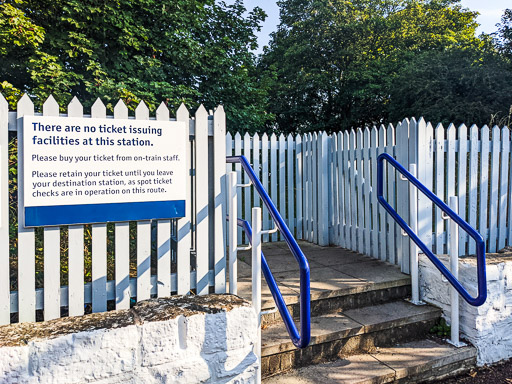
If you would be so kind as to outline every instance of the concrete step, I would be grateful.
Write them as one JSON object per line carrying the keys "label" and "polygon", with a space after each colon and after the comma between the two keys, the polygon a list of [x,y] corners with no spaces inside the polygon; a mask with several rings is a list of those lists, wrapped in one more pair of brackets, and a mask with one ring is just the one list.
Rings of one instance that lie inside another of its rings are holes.
{"label": "concrete step", "polygon": [[472,347],[457,348],[431,340],[422,340],[407,343],[389,348],[378,348],[373,353],[355,355],[334,361],[302,368],[282,374],[270,377],[264,380],[264,384],[324,384],[328,383],[347,384],[419,383],[442,379],[461,374],[470,370],[476,364],[476,349]]}
{"label": "concrete step", "polygon": [[262,330],[262,376],[266,377],[295,368],[321,363],[327,360],[372,351],[379,347],[387,347],[400,343],[423,338],[440,317],[441,311],[437,308],[430,306],[416,306],[404,301],[398,301],[378,305],[352,309],[337,313],[318,316],[312,318],[312,337],[310,345],[303,349],[297,349],[290,340],[283,323],[268,326]]}
{"label": "concrete step", "polygon": [[[338,247],[322,247],[302,241],[299,244],[310,264],[311,289],[311,316],[317,316],[372,305],[385,303],[410,296],[410,277],[400,272],[399,267]],[[298,264],[285,243],[277,242],[263,244],[263,251],[291,314],[297,319],[299,315],[299,296],[300,288]],[[238,294],[244,298],[251,300],[251,252],[239,252],[238,275]],[[266,284],[262,278],[262,310],[269,310],[275,307],[274,301]],[[266,326],[282,320],[278,312],[262,316],[262,325]]]}

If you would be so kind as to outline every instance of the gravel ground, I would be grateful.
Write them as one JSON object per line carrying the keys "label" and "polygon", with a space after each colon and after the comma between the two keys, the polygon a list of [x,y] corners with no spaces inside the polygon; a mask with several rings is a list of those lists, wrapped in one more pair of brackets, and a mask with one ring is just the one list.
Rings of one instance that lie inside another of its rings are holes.
{"label": "gravel ground", "polygon": [[508,384],[512,384],[512,359],[495,365],[482,367],[474,369],[470,373],[459,376],[455,378],[438,381],[437,384]]}

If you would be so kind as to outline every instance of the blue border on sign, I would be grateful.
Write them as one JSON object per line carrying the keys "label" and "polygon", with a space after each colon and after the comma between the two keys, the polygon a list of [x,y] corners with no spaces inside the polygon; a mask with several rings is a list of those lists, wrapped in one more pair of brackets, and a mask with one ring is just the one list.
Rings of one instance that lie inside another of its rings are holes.
{"label": "blue border on sign", "polygon": [[96,204],[78,205],[49,206],[29,207],[25,207],[25,227],[51,226],[96,223],[117,222],[179,218],[185,216],[185,200],[177,200],[175,201],[139,202],[127,203]]}

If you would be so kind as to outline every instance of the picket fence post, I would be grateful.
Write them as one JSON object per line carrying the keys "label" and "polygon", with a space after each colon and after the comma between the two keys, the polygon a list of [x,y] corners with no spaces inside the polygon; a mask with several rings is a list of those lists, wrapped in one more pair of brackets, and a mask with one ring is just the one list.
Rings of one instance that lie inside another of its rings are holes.
{"label": "picket fence post", "polygon": [[[107,277],[107,231],[106,224],[102,223],[103,224],[93,224],[92,226],[92,312],[102,312],[107,310],[107,293],[106,289]],[[106,108],[102,101],[98,98],[91,108],[91,116],[94,118],[106,118]]]}
{"label": "picket fence post", "polygon": [[[422,117],[416,124],[417,130],[417,138],[414,143],[417,152],[417,160],[410,154],[409,159],[409,163],[413,163],[417,164],[417,172],[419,181],[432,191],[433,187],[434,148],[433,128],[429,122],[428,125]],[[427,197],[420,193],[418,196],[418,234],[420,239],[425,243],[428,248],[432,250],[433,242],[432,233],[433,235],[432,224],[432,203]],[[411,125],[410,131],[414,128]]]}
{"label": "picket fence post", "polygon": [[[277,155],[278,151],[278,144],[277,139],[275,134],[272,134],[270,141],[270,179],[271,183],[270,188],[270,195],[273,202],[277,207],[278,201],[278,159]],[[270,235],[270,241],[277,241],[278,237],[278,233],[274,233]],[[270,225],[272,226],[274,225],[273,220],[270,220]]]}
{"label": "picket fence post", "polygon": [[[478,185],[479,180],[478,177],[478,170],[479,134],[479,129],[476,125],[472,125],[470,129],[470,142],[469,147],[470,151],[469,162],[469,207],[468,205],[469,213],[469,223],[473,228],[477,228]],[[476,243],[473,241],[469,241],[468,250],[469,254],[475,254],[476,250]],[[512,213],[512,211],[508,212]]]}
{"label": "picket fence post", "polygon": [[312,158],[312,153],[313,137],[311,133],[305,135],[306,139],[306,152],[307,156],[305,157],[306,163],[307,173],[305,185],[306,190],[305,207],[306,207],[305,212],[305,219],[306,227],[305,225],[306,237],[306,241],[314,242],[313,237],[313,207],[314,203],[313,192],[313,185],[314,181],[313,176],[314,176],[313,169],[314,162]]}
{"label": "picket fence post", "polygon": [[480,203],[480,211],[478,215],[479,219],[478,230],[486,243],[486,249],[489,250],[487,225],[489,188],[488,186],[489,182],[489,156],[490,150],[489,133],[489,129],[486,124],[480,131],[481,140],[480,161],[480,197],[479,195]]}
{"label": "picket fence post", "polygon": [[[264,133],[261,139],[261,169],[262,183],[265,190],[269,193],[269,141],[268,134]],[[267,207],[263,203],[262,216],[263,216],[262,225],[265,230],[269,229],[270,222],[269,213]],[[267,242],[270,238],[268,234],[263,234],[263,241]]]}
{"label": "picket fence post", "polygon": [[[467,169],[468,155],[467,127],[463,123],[458,130],[458,140],[459,144],[458,149],[458,175],[457,179],[467,181],[468,179]],[[459,182],[457,190],[459,215],[465,220],[469,222],[466,206],[467,197],[467,182]],[[466,232],[460,229],[459,234],[459,255],[466,255],[466,244],[468,240],[468,236]]]}
{"label": "picket fence post", "polygon": [[338,216],[338,230],[339,238],[336,244],[340,246],[346,247],[345,238],[345,219],[346,215],[345,204],[345,198],[344,177],[345,179],[344,171],[345,153],[343,149],[344,137],[343,133],[339,131],[337,139],[338,140],[337,147],[337,161],[338,183],[338,198],[337,202],[339,215]]}
{"label": "picket fence post", "polygon": [[209,294],[209,255],[210,251],[209,244],[209,219],[208,174],[209,166],[208,147],[208,113],[204,106],[201,104],[195,114],[195,137],[196,157],[195,162],[196,166],[195,173],[195,195],[196,235],[196,290],[198,295]]}
{"label": "picket fence post", "polygon": [[[60,227],[46,227],[44,230],[44,321],[51,320],[60,317],[60,276],[61,272],[60,263]],[[51,94],[43,105],[43,116],[59,116],[59,105]]]}
{"label": "picket fence post", "polygon": [[[285,196],[286,192],[286,158],[285,154],[286,148],[286,143],[284,134],[281,133],[279,136],[278,145],[278,159],[279,169],[278,171],[279,175],[278,182],[279,200],[275,202],[276,206],[278,203],[278,210],[286,223],[286,200]],[[279,231],[278,236],[279,241],[285,240],[284,239]]]}
{"label": "picket fence post", "polygon": [[[226,142],[225,138],[226,132],[226,115],[223,107],[221,104],[214,113],[214,134],[213,138],[214,154],[213,162],[214,166],[214,226],[215,230],[214,249],[214,267],[215,293],[226,293],[226,287],[226,210]],[[187,274],[190,275],[190,269]]]}
{"label": "picket fence post", "polygon": [[500,138],[500,131],[499,127],[495,126],[492,129],[492,151],[491,158],[490,181],[490,190],[489,221],[489,241],[487,251],[490,252],[497,252],[498,228],[498,220],[499,198],[499,165],[501,145]]}
{"label": "picket fence post", "polygon": [[[256,132],[252,138],[253,162],[252,160],[253,169],[260,180],[261,180],[260,161],[260,137]],[[252,204],[253,207],[260,207],[261,204],[259,195],[255,188],[251,188],[253,193],[252,198],[253,203]]]}
{"label": "picket fence post", "polygon": [[[387,260],[387,213],[384,208],[384,207],[379,204],[380,229],[379,238],[379,256],[380,260],[385,261]],[[381,125],[378,131],[379,135],[379,140],[377,156],[378,156],[385,152],[386,140],[386,129],[384,125]],[[387,165],[388,164],[384,163],[383,174],[383,181],[384,185],[383,192],[384,198],[387,199],[388,198],[387,189]]]}
{"label": "picket fence post", "polygon": [[[410,130],[414,129],[408,120],[406,119],[397,125],[396,132],[396,147],[395,156],[398,162],[406,167],[410,165],[409,158],[409,138]],[[397,186],[396,190],[397,196],[397,212],[407,223],[411,222],[409,203],[410,198],[409,193],[409,182],[397,177]],[[396,239],[396,247],[398,259],[398,262],[401,266],[403,272],[408,273],[410,268],[410,255],[409,238],[402,235],[400,229],[398,229]]]}
{"label": "picket fence post", "polygon": [[[129,284],[130,254],[130,234],[129,223],[115,223],[115,268],[116,290],[116,309],[130,309],[130,288]],[[114,109],[114,119],[128,119],[128,109],[122,100],[119,100]],[[166,286],[165,280],[162,280],[162,288]],[[161,109],[160,109],[160,117],[165,112]],[[168,281],[170,293],[170,272]],[[161,263],[159,265],[158,271],[160,272]],[[170,263],[170,255],[169,257],[169,265]]]}
{"label": "picket fence post", "polygon": [[328,172],[329,168],[328,163],[328,140],[327,133],[321,132],[318,137],[317,145],[318,149],[317,162],[318,187],[317,185],[318,194],[317,207],[318,217],[317,215],[318,223],[317,229],[318,233],[318,244],[321,246],[329,246],[329,213]]}
{"label": "picket fence post", "polygon": [[[240,193],[239,197],[240,201],[243,201],[243,216],[247,221],[251,216],[252,205],[251,202],[251,191],[252,187],[245,187],[240,189]],[[242,141],[243,153],[249,163],[251,163],[251,136],[246,132],[244,136]],[[249,176],[246,172],[242,170],[242,184],[248,185],[250,182]],[[246,243],[248,243],[248,238],[246,235]],[[241,211],[238,212],[242,213]]]}
{"label": "picket fence post", "polygon": [[10,324],[10,278],[9,255],[9,198],[8,194],[9,170],[9,151],[8,128],[8,122],[9,106],[7,101],[1,93],[0,96],[0,200],[0,288],[0,325]]}
{"label": "picket fence post", "polygon": [[[393,264],[395,264],[397,260],[395,237],[395,229],[397,226],[395,221],[391,216],[387,214],[386,217],[388,232],[386,239],[388,243],[388,261]],[[395,176],[396,172],[394,167],[388,165],[387,170],[387,201],[396,211],[396,204],[395,200],[396,196],[396,180]],[[395,129],[393,125],[389,124],[387,129],[386,146],[385,152],[392,156],[395,145]]]}
{"label": "picket fence post", "polygon": [[374,258],[379,258],[379,204],[377,198],[377,157],[378,135],[377,127],[373,126],[371,130],[370,137],[370,154],[372,171],[372,190],[371,194],[372,210],[372,214],[371,251],[370,255]]}
{"label": "picket fence post", "polygon": [[356,170],[357,174],[356,179],[357,197],[358,205],[356,213],[357,219],[357,237],[358,241],[357,250],[360,253],[364,253],[364,213],[363,209],[364,203],[363,196],[363,179],[364,177],[362,163],[363,141],[363,136],[362,131],[359,127],[356,134]]}
{"label": "picket fence post", "polygon": [[296,173],[295,171],[296,179],[296,199],[295,203],[296,205],[296,235],[298,239],[303,239],[303,198],[304,194],[303,181],[304,176],[303,174],[304,170],[303,163],[303,146],[301,136],[297,135],[295,139],[296,143],[296,154],[295,158],[296,164]]}
{"label": "picket fence post", "polygon": [[[295,166],[294,159],[294,141],[293,137],[290,133],[286,139],[287,147],[286,159],[287,165],[287,201],[286,203],[287,207],[286,211],[280,212],[284,215],[285,212],[287,212],[286,216],[289,229],[292,234],[295,235],[295,208],[296,200],[294,192],[295,187],[294,184],[294,170]],[[258,175],[258,170],[256,170],[256,171]]]}
{"label": "picket fence post", "polygon": [[[137,221],[137,301],[146,300],[151,297],[151,222],[149,221]],[[135,120],[149,120],[149,109],[145,103],[141,100],[135,111]],[[190,255],[190,203],[190,186],[189,175],[187,175],[187,192],[188,206],[186,202],[187,218],[184,219],[189,221],[189,233],[184,246],[185,251],[188,243],[188,255]],[[189,273],[187,277],[177,280],[180,288],[180,282],[188,283],[188,288],[190,285],[190,275]],[[190,169],[190,150],[187,144],[187,170]],[[186,288],[182,286],[181,289],[183,290]],[[186,122],[188,125],[188,116]]]}
{"label": "picket fence post", "polygon": [[[35,233],[33,228],[25,228],[24,201],[24,188],[23,179],[21,176],[18,180],[18,306],[19,322],[31,322],[35,321],[36,300],[35,291]],[[17,107],[17,119],[18,143],[22,143],[23,133],[23,122],[22,117],[34,115],[34,105],[26,94],[19,100]],[[18,161],[18,175],[22,175],[24,163],[23,158],[23,149],[21,145],[18,145],[17,157]]]}

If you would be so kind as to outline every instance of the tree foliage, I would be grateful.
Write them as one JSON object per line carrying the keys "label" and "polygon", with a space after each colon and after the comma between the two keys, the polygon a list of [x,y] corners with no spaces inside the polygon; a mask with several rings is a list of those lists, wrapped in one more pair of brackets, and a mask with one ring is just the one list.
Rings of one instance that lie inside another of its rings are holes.
{"label": "tree foliage", "polygon": [[499,123],[508,124],[508,117],[512,103],[512,74],[506,61],[496,53],[485,53],[469,50],[430,51],[420,54],[410,61],[405,67],[401,69],[392,84],[390,97],[389,114],[391,121],[397,121],[406,116],[423,116],[430,121],[471,125],[476,124],[480,126],[486,124]]}
{"label": "tree foliage", "polygon": [[501,23],[499,25],[498,35],[499,37],[498,41],[498,45],[503,53],[508,59],[512,61],[512,9],[506,9],[501,19]]}
{"label": "tree foliage", "polygon": [[[426,65],[429,58],[438,61],[433,65],[438,68],[447,59],[452,62],[454,51],[471,51],[470,58],[457,62],[457,75],[462,75],[465,69],[472,71],[470,76],[459,78],[455,83],[443,84],[454,89],[462,82],[469,87],[476,76],[484,80],[486,69],[502,67],[489,58],[484,61],[490,65],[473,65],[474,61],[483,60],[483,55],[494,49],[488,38],[476,36],[476,13],[461,7],[458,0],[280,0],[281,21],[260,64],[260,68],[271,82],[269,111],[275,114],[277,127],[281,130],[323,130],[332,131],[370,124],[376,124],[393,118],[424,114],[423,110],[412,108],[416,105],[434,106],[417,100],[401,107],[400,103],[418,96],[418,91],[408,84],[418,85],[416,65]],[[435,88],[440,84],[428,80],[421,88],[436,93]],[[478,113],[491,116],[493,104],[488,104],[478,109]],[[440,105],[436,116],[440,116],[447,110]],[[471,97],[474,93],[461,92],[460,97]],[[458,104],[463,105],[467,100],[461,99]],[[495,81],[492,86],[500,86]],[[454,80],[447,76],[446,81]]]}
{"label": "tree foliage", "polygon": [[506,10],[494,40],[488,35],[476,36],[476,13],[462,7],[459,0],[280,0],[281,22],[268,47],[258,61],[252,52],[256,47],[256,32],[266,15],[259,7],[247,13],[242,0],[232,5],[213,0],[6,0],[0,3],[0,90],[13,107],[23,92],[27,92],[41,103],[51,92],[63,106],[75,95],[88,105],[100,96],[110,109],[120,97],[132,110],[143,99],[153,111],[163,99],[172,110],[182,102],[193,109],[202,103],[209,109],[221,103],[225,105],[230,130],[251,131],[270,129],[282,131],[336,130],[423,115],[435,120],[486,122],[493,116],[506,115],[511,103],[512,84],[509,80],[512,69],[512,10]]}
{"label": "tree foliage", "polygon": [[175,108],[182,102],[192,108],[203,102],[208,109],[221,103],[226,105],[229,122],[239,128],[254,130],[263,125],[268,118],[264,108],[266,94],[257,79],[255,71],[255,56],[251,51],[257,45],[255,33],[266,16],[259,7],[247,13],[242,0],[230,5],[208,0],[8,0],[0,6],[0,42],[3,49],[0,53],[0,80],[4,94],[8,89],[31,94],[41,100],[52,94],[63,104],[76,95],[82,100],[91,103],[99,96],[111,107],[120,97],[133,109],[140,100],[145,100],[153,111],[163,99],[171,108]]}

